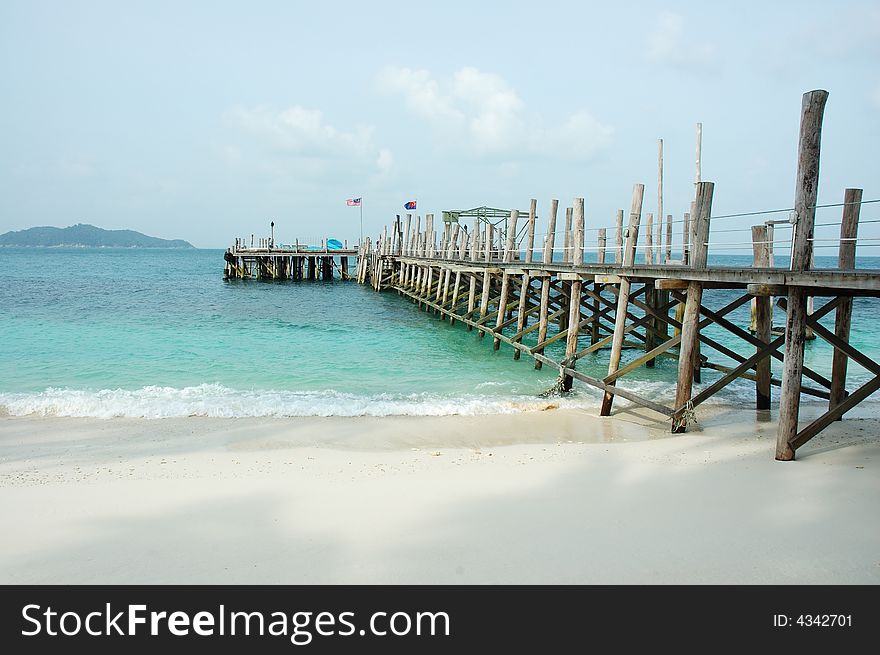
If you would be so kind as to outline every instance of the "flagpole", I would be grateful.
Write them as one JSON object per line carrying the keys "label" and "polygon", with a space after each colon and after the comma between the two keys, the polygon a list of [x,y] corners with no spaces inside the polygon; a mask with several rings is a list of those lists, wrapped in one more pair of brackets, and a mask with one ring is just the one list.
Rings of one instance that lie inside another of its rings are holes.
{"label": "flagpole", "polygon": [[362,196],[359,204],[360,216],[360,243],[363,244],[363,198]]}

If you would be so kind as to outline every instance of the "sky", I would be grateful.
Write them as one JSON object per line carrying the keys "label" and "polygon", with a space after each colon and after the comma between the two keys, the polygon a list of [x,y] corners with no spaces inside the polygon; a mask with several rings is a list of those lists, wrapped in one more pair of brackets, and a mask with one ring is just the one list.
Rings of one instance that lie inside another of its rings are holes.
{"label": "sky", "polygon": [[[0,233],[40,225],[92,224],[108,229],[132,229],[163,238],[183,238],[205,249],[227,247],[237,237],[266,236],[274,220],[277,242],[359,238],[361,213],[345,199],[362,196],[364,234],[374,235],[413,199],[419,214],[483,206],[526,209],[534,197],[542,218],[553,197],[564,207],[584,196],[588,228],[613,225],[616,209],[629,207],[633,183],[646,184],[644,211],[656,211],[658,138],[664,140],[664,211],[680,218],[693,196],[696,122],[703,124],[702,179],[716,182],[713,215],[791,207],[793,200],[801,94],[816,88],[830,91],[823,128],[819,202],[841,202],[845,187],[863,187],[866,199],[880,198],[880,4],[873,2],[501,2],[309,2],[2,1],[0,18]],[[879,204],[864,206],[862,219],[880,218]]]}

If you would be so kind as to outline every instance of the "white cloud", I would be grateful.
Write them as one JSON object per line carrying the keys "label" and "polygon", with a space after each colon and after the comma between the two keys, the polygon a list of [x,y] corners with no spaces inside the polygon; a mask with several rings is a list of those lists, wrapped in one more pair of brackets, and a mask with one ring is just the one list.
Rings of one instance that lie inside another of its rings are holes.
{"label": "white cloud", "polygon": [[275,111],[264,108],[244,109],[240,108],[230,112],[233,122],[259,138],[276,155],[295,158],[301,164],[301,168],[316,174],[331,170],[329,162],[341,162],[350,167],[371,168],[373,173],[388,173],[394,161],[391,152],[375,144],[371,127],[359,126],[349,130],[339,129],[327,123],[321,111],[295,106],[280,111]]}
{"label": "white cloud", "polygon": [[688,70],[701,70],[716,62],[716,50],[714,46],[708,43],[695,42],[686,31],[684,19],[680,15],[667,11],[663,11],[658,18],[656,29],[649,37],[646,58],[653,63]]}
{"label": "white cloud", "polygon": [[381,71],[378,81],[383,90],[402,94],[408,109],[431,125],[444,140],[449,140],[473,156],[495,158],[507,160],[539,155],[578,159],[587,159],[610,143],[612,129],[604,125],[585,110],[578,111],[550,127],[546,126],[540,117],[526,114],[524,102],[517,93],[501,76],[471,67],[464,67],[445,80],[434,79],[429,71],[392,67]]}

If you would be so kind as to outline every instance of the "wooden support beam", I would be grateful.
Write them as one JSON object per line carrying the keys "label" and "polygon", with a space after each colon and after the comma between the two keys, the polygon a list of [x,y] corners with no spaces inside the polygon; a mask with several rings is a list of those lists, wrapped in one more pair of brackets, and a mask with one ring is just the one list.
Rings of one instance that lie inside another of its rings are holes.
{"label": "wooden support beam", "polygon": [[[828,400],[829,396],[828,392],[809,387],[801,386],[801,393],[807,395]],[[702,363],[702,367],[716,370],[723,373],[728,373],[733,370],[730,366],[726,366],[708,361]],[[752,381],[756,381],[756,377],[753,373],[743,372],[738,377]],[[771,386],[781,387],[781,381],[775,378],[771,378]]]}
{"label": "wooden support beam", "polygon": [[666,245],[665,259],[664,263],[669,264],[672,258],[672,244],[673,238],[672,215],[668,214],[666,218]]}
{"label": "wooden support beam", "polygon": [[[846,270],[855,269],[856,242],[863,189],[850,188],[845,190],[843,214],[840,235],[838,268]],[[838,405],[842,403],[846,395],[846,384],[848,361],[847,353],[836,347],[833,353],[829,410],[833,410]],[[835,335],[840,341],[849,343],[853,300],[845,297],[837,308],[835,320]]]}
{"label": "wooden support beam", "polygon": [[[681,433],[687,429],[688,411],[691,401],[694,370],[698,368],[699,318],[702,296],[702,285],[698,282],[691,282],[688,287],[684,313],[681,325],[678,377],[675,403],[676,411],[672,423],[672,432]],[[714,184],[710,182],[700,182],[697,186],[696,211],[694,217],[694,242],[692,252],[692,266],[699,269],[705,268],[708,254],[707,242],[709,237],[711,208],[714,189]]]}
{"label": "wooden support beam", "polygon": [[[756,296],[752,301],[752,328],[756,338],[765,344],[770,342],[772,329],[772,299],[768,296]],[[773,225],[768,225],[752,226],[753,254],[753,266],[760,268],[768,268],[772,266],[772,247]],[[771,404],[770,388],[771,384],[771,359],[767,357],[759,360],[756,365],[756,409],[761,410],[769,409]],[[756,346],[757,352],[761,352],[761,348]]]}
{"label": "wooden support beam", "polygon": [[[480,233],[480,228],[478,218],[473,218],[472,243],[470,254],[470,258],[472,262],[478,261]],[[475,308],[476,300],[476,274],[470,274],[469,286],[467,314],[471,316]],[[468,331],[472,331],[472,327],[468,322],[467,327]]]}
{"label": "wooden support beam", "polygon": [[[707,387],[691,399],[691,406],[696,407],[731,382],[739,377],[746,371],[754,367],[761,361],[769,361],[769,353],[778,349],[784,342],[784,336],[780,336],[748,358],[743,361],[724,376]],[[677,408],[684,412],[684,407]]]}
{"label": "wooden support beam", "polygon": [[[652,320],[649,321],[646,327],[646,333],[645,348],[646,352],[650,352],[655,348],[656,342],[656,324],[654,308],[657,302],[656,290],[650,282],[650,287],[646,293],[646,303],[651,309]],[[654,368],[655,362],[654,358],[650,358],[645,361],[646,367],[650,368]]]}
{"label": "wooden support beam", "polygon": [[[539,343],[546,339],[548,327],[549,298],[551,283],[551,277],[542,277],[540,308],[537,339]],[[558,200],[552,199],[548,216],[548,223],[543,252],[543,263],[547,265],[552,263],[555,240],[556,222],[558,207]],[[541,358],[535,357],[534,369],[541,369],[543,362]]]}
{"label": "wooden support beam", "polygon": [[661,404],[643,397],[635,393],[609,384],[605,384],[600,380],[587,375],[568,367],[563,367],[565,374],[602,390],[607,394],[620,396],[634,403],[648,408],[667,416],[672,416],[673,410]]}
{"label": "wooden support beam", "polygon": [[[480,305],[480,318],[486,316],[488,309],[491,284],[491,273],[486,269],[483,278],[483,283],[481,300]],[[486,223],[485,228],[484,255],[485,262],[490,264],[492,256],[493,226],[491,223]],[[480,333],[481,338],[485,335],[485,331]]]}
{"label": "wooden support beam", "polygon": [[[577,350],[578,338],[581,326],[580,314],[582,281],[577,279],[570,282],[569,297],[568,329],[566,337],[566,361],[571,361],[571,368],[575,367],[574,360],[569,359]],[[572,239],[572,265],[577,266],[583,266],[583,261],[585,226],[585,215],[584,198],[579,197],[574,199],[573,214],[574,229]],[[573,378],[565,373],[565,369],[562,369],[560,377],[561,389],[568,392],[572,388]]]}
{"label": "wooden support beam", "polygon": [[621,264],[623,260],[623,250],[624,246],[623,233],[624,209],[618,209],[616,215],[615,247],[615,256],[614,260],[616,264]]}
{"label": "wooden support beam", "polygon": [[[757,283],[750,283],[746,288],[749,294],[756,297],[766,297],[783,296],[787,295],[789,287],[784,285],[780,285]],[[764,227],[762,226],[754,226],[757,227]]]}
{"label": "wooden support beam", "polygon": [[787,445],[792,451],[793,460],[793,452],[835,421],[842,417],[844,413],[850,410],[880,388],[880,376],[876,376],[869,382],[845,398],[833,408],[811,423],[790,440]]}
{"label": "wooden support beam", "polygon": [[[614,373],[619,367],[625,333],[627,312],[630,292],[630,281],[624,277],[620,283],[617,299],[617,310],[615,320],[615,327],[609,365],[609,374]],[[644,191],[644,184],[635,184],[633,190],[630,214],[629,225],[626,235],[626,245],[624,256],[623,266],[630,267],[634,264]],[[609,416],[612,408],[614,395],[605,390],[600,411],[600,416]]]}
{"label": "wooden support beam", "polygon": [[603,381],[607,383],[611,383],[623,376],[639,367],[643,364],[654,359],[661,354],[678,345],[682,338],[679,335],[662,343],[646,353],[642,356],[628,363],[627,365],[608,375]]}
{"label": "wooden support beam", "polygon": [[[530,278],[527,268],[523,271],[519,296],[520,300],[520,304],[517,312],[516,333],[520,335],[524,327],[526,318],[525,305],[530,289]],[[525,264],[527,265],[533,262],[537,201],[531,198],[528,222],[527,241],[525,256]],[[516,360],[520,359],[520,349],[514,349],[513,357]],[[514,339],[516,342],[520,339]]]}
{"label": "wooden support beam", "polygon": [[565,224],[563,252],[563,261],[569,263],[571,262],[572,258],[572,245],[571,247],[572,237],[573,207],[567,207],[565,214]]}
{"label": "wooden support beam", "polygon": [[669,278],[656,279],[654,283],[656,289],[663,290],[683,290],[688,288],[688,282],[685,280]]}
{"label": "wooden support beam", "polygon": [[[461,271],[456,271],[455,276],[454,282],[451,302],[451,306],[454,307],[458,304],[459,300],[460,287],[461,281]],[[450,324],[454,325],[455,320],[454,316],[450,316]]]}
{"label": "wooden support beam", "polygon": [[[516,231],[519,214],[518,210],[511,210],[508,222],[505,247],[503,255],[503,262],[506,264],[513,262],[515,243]],[[510,284],[510,275],[506,267],[502,273],[502,282],[501,293],[499,299],[499,308],[503,308],[507,307]],[[505,319],[505,311],[499,311],[497,316],[496,327],[496,333],[501,330],[501,326]],[[493,340],[493,349],[497,351],[500,347],[501,340],[496,336]]]}
{"label": "wooden support beam", "polygon": [[[798,154],[797,181],[794,208],[796,219],[791,256],[791,270],[802,271],[809,269],[812,259],[812,241],[814,233],[815,210],[818,188],[821,133],[823,115],[828,93],[822,89],[803,94]],[[807,303],[806,292],[792,286],[788,293],[788,307],[786,313],[786,337],[777,435],[776,460],[789,461],[795,459],[795,448],[791,443],[798,434],[798,420],[806,329]]]}

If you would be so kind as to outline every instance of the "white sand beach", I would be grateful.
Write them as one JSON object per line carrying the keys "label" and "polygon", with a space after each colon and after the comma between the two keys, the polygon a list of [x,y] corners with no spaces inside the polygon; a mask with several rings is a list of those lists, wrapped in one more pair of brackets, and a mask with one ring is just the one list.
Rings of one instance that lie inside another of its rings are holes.
{"label": "white sand beach", "polygon": [[605,420],[588,411],[558,410],[498,416],[272,419],[140,419],[0,418],[0,514],[4,535],[0,543],[0,583],[656,583],[880,583],[880,475],[880,421],[861,409],[799,450],[797,462],[774,462],[775,422],[748,409],[700,410],[700,423],[690,434],[673,436],[655,416],[632,409]]}

